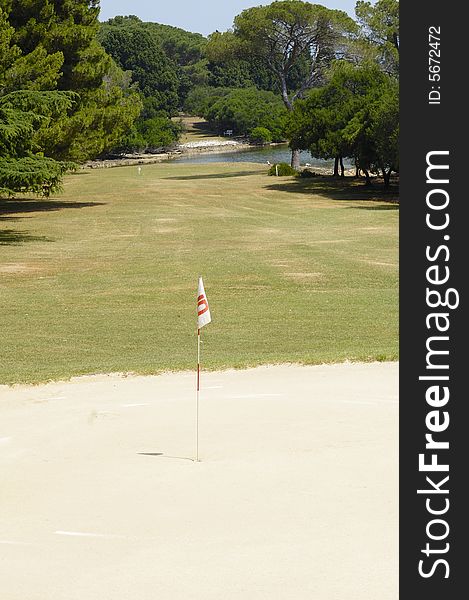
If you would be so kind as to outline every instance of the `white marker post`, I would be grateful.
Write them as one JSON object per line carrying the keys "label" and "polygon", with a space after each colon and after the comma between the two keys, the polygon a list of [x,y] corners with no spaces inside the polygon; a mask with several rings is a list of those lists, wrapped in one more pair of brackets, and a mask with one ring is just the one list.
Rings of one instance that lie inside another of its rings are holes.
{"label": "white marker post", "polygon": [[200,332],[202,327],[203,327],[211,322],[211,316],[207,299],[204,288],[202,277],[199,277],[198,284],[197,309],[197,380],[196,403],[196,461],[199,462],[199,406],[200,384],[201,356],[201,337]]}

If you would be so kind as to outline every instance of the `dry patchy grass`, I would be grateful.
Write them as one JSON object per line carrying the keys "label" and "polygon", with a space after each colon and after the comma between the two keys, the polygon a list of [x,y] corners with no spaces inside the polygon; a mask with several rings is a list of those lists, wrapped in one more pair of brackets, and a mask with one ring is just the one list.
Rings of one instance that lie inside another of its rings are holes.
{"label": "dry patchy grass", "polygon": [[66,177],[65,190],[58,199],[0,201],[0,264],[2,331],[1,382],[34,382],[100,372],[130,372],[147,373],[194,368],[195,299],[197,276],[203,274],[214,322],[204,329],[204,360],[206,368],[244,367],[265,363],[297,362],[314,363],[353,360],[397,359],[398,268],[397,207],[388,195],[380,201],[378,191],[354,187],[348,192],[344,185],[324,177],[307,182],[285,178],[273,181],[260,165],[227,163],[200,165],[163,163],[144,167],[140,176],[136,167],[88,171]]}

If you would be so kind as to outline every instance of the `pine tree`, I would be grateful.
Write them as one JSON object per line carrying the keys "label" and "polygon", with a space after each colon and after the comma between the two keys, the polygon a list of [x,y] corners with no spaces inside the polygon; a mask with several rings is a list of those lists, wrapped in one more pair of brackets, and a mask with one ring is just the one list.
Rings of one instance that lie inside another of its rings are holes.
{"label": "pine tree", "polygon": [[[0,195],[12,195],[19,193],[32,192],[46,196],[60,188],[61,179],[65,171],[75,166],[69,163],[57,161],[44,156],[34,141],[34,134],[42,126],[48,126],[72,108],[74,97],[71,93],[59,91],[41,91],[43,87],[57,81],[63,60],[61,52],[50,55],[41,47],[26,57],[21,56],[21,51],[13,42],[14,30],[8,23],[7,14],[0,6]],[[20,81],[25,89],[21,91],[10,91],[15,81]]]}
{"label": "pine tree", "polygon": [[42,89],[74,91],[79,95],[72,112],[45,127],[40,127],[36,134],[36,142],[50,156],[58,159],[82,161],[101,155],[113,146],[131,126],[141,110],[141,102],[130,82],[130,76],[121,71],[97,41],[99,6],[99,0],[0,0],[0,4],[8,5],[11,10],[8,20],[14,29],[13,41],[21,50],[25,61],[34,56],[33,64],[38,64],[37,57],[42,56],[44,60],[62,56],[62,62],[57,79],[42,82]]}

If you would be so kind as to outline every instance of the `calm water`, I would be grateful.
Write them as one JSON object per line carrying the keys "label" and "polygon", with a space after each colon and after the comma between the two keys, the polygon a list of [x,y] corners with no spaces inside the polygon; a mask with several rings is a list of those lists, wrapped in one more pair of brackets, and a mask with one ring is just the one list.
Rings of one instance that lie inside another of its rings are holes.
{"label": "calm water", "polygon": [[[273,164],[283,162],[290,163],[291,159],[291,151],[286,145],[263,148],[251,148],[237,152],[215,152],[195,154],[191,156],[183,155],[172,160],[182,163],[191,163],[202,164],[220,162],[234,162],[232,163],[245,162],[260,163],[267,164],[268,161]],[[333,161],[328,161],[312,158],[309,152],[301,152],[301,165],[308,163],[313,166],[333,168]]]}

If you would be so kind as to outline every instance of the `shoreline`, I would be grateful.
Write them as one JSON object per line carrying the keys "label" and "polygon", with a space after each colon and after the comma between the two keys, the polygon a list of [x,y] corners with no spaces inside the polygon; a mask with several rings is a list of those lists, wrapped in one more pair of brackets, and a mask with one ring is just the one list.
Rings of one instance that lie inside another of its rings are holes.
{"label": "shoreline", "polygon": [[[232,141],[231,143],[221,142],[214,140],[207,140],[210,144],[201,142],[199,146],[197,142],[192,142],[185,144],[179,145],[175,150],[166,152],[156,153],[126,154],[119,158],[88,161],[81,166],[81,169],[112,168],[117,167],[141,165],[158,163],[177,158],[182,155],[188,156],[202,154],[221,154],[239,152],[250,149],[258,149],[260,146],[246,142],[238,142]],[[277,146],[283,144],[273,143],[267,146]]]}
{"label": "shoreline", "polygon": [[[275,148],[279,146],[288,146],[287,142],[275,142],[264,145],[253,144],[246,141],[229,140],[223,141],[210,139],[205,141],[182,143],[175,149],[171,151],[156,153],[124,154],[119,158],[114,158],[88,161],[80,166],[80,170],[91,169],[113,168],[154,164],[174,160],[181,156],[192,157],[204,154],[206,155],[215,154],[222,155],[237,153],[249,150],[256,150],[270,148]],[[311,169],[317,175],[324,176],[331,175],[331,167],[315,165],[301,165],[300,171]],[[353,176],[356,169],[349,168],[345,170],[345,176]],[[221,158],[219,162],[224,162]]]}

